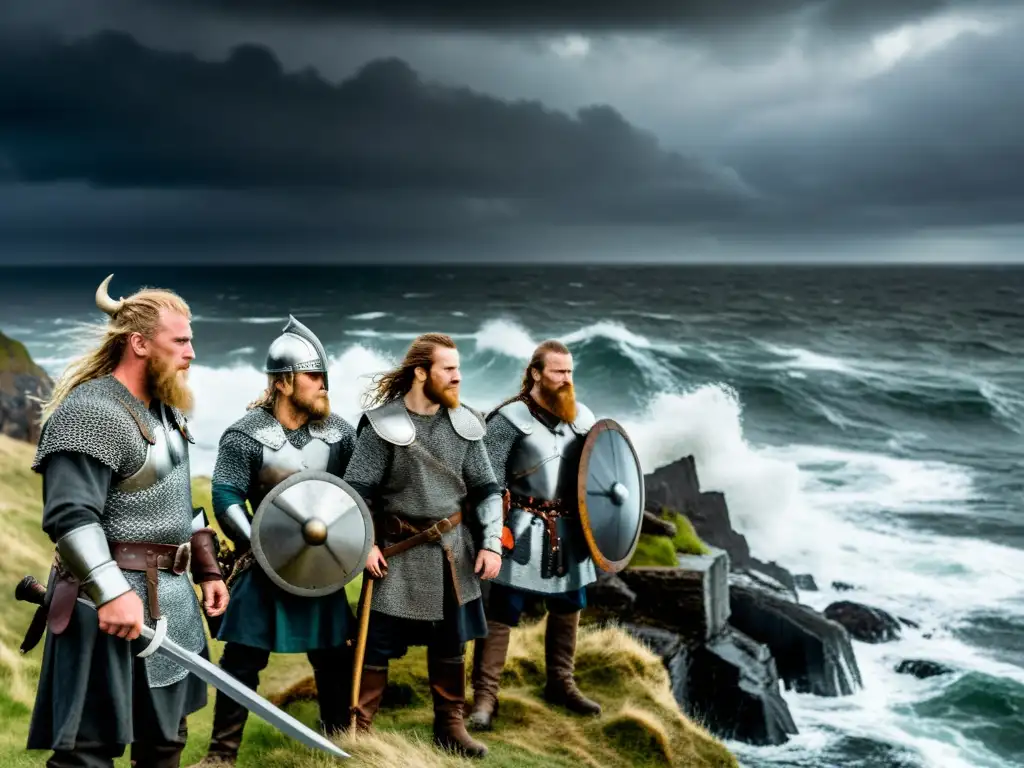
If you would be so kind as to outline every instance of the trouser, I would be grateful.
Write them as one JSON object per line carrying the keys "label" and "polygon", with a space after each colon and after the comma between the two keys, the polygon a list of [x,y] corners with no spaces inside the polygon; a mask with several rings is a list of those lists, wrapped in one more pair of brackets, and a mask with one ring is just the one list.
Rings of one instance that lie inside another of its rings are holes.
{"label": "trouser", "polygon": [[[177,741],[169,741],[159,738],[136,741],[131,746],[130,754],[132,765],[138,768],[179,768],[181,754],[187,740],[187,728],[186,719],[182,718],[179,728]],[[112,768],[115,759],[121,757],[126,749],[123,745],[81,745],[70,751],[60,750],[54,751],[46,763],[47,768]]]}
{"label": "trouser", "polygon": [[[351,690],[352,652],[346,645],[335,648],[309,650],[306,655],[313,668],[319,703],[321,728],[329,734],[341,731],[346,727]],[[233,760],[237,757],[248,715],[248,710],[218,690],[215,708],[213,731],[208,755]],[[254,691],[258,688],[260,674],[267,666],[271,652],[266,649],[229,642],[225,646],[220,666],[226,672]]]}
{"label": "trouser", "polygon": [[544,594],[525,591],[498,583],[491,583],[487,608],[488,620],[514,627],[519,625],[521,616],[528,605],[536,605],[542,602],[549,613],[566,615],[581,611],[586,607],[586,592],[585,588],[559,593]]}

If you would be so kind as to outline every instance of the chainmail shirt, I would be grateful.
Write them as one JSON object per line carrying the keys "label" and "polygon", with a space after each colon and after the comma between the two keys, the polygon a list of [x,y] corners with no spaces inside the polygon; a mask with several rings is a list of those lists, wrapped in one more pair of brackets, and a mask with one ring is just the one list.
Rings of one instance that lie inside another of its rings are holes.
{"label": "chainmail shirt", "polygon": [[[446,410],[441,408],[433,416],[408,412],[415,429],[415,440],[412,446],[397,446],[382,439],[369,424],[365,416],[359,422],[356,447],[344,478],[367,500],[377,520],[382,513],[396,514],[410,519],[440,520],[451,516],[467,502],[471,506],[500,491],[482,440],[469,441],[456,433]],[[427,542],[388,559],[388,574],[376,584],[372,601],[372,610],[399,617],[436,621],[443,620],[443,570],[446,566],[442,544]],[[480,597],[479,577],[473,572],[477,550],[472,528],[481,524],[470,510],[465,510],[464,523],[441,537],[443,544],[451,548],[454,558],[460,605]],[[382,549],[392,542],[378,529],[376,542]],[[483,536],[500,536],[500,521],[487,523],[498,530],[484,531]]]}

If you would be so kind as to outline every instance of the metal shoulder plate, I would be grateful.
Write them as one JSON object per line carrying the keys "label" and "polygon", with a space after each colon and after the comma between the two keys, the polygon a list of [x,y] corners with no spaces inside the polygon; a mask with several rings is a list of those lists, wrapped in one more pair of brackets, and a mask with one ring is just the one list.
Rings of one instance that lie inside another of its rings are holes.
{"label": "metal shoulder plate", "polygon": [[479,416],[467,406],[461,405],[454,409],[448,409],[449,418],[455,432],[468,441],[478,441],[485,435],[486,430]]}
{"label": "metal shoulder plate", "polygon": [[498,412],[502,415],[517,429],[524,434],[531,434],[534,428],[534,422],[535,420],[526,403],[521,400],[515,400],[499,408]]}
{"label": "metal shoulder plate", "polygon": [[412,444],[416,436],[415,426],[409,416],[403,400],[399,399],[364,412],[365,416],[376,433],[385,441],[396,445],[405,446]]}
{"label": "metal shoulder plate", "polygon": [[283,427],[272,414],[262,407],[255,407],[244,416],[228,427],[228,431],[236,431],[246,435],[261,444],[275,450],[280,449],[285,443],[287,439]]}
{"label": "metal shoulder plate", "polygon": [[334,413],[330,413],[324,420],[312,422],[308,423],[310,435],[314,438],[320,439],[329,444],[333,444],[338,442],[343,439],[346,433],[351,433],[354,429],[342,417]]}
{"label": "metal shoulder plate", "polygon": [[585,405],[577,400],[576,406],[577,416],[571,427],[577,434],[586,435],[596,422],[596,418],[593,412]]}

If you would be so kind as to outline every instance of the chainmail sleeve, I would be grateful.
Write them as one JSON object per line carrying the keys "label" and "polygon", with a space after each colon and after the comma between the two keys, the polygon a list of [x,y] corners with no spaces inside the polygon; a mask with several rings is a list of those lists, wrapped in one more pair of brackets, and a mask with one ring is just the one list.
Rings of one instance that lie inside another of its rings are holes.
{"label": "chainmail sleeve", "polygon": [[487,423],[487,431],[483,440],[496,481],[501,491],[505,490],[507,479],[506,466],[514,444],[522,435],[505,416],[497,412]]}
{"label": "chainmail sleeve", "polygon": [[[219,444],[217,457],[212,477],[212,485],[217,486],[229,486],[244,498],[247,494],[253,477],[258,470],[262,454],[262,448],[256,440],[237,430],[228,430],[223,435]],[[215,503],[215,512],[221,512]]]}
{"label": "chainmail sleeve", "polygon": [[474,506],[480,528],[481,546],[495,553],[501,554],[502,512],[502,487],[496,482],[487,451],[482,441],[472,441],[467,450],[463,466],[463,473],[468,491],[468,501]]}
{"label": "chainmail sleeve", "polygon": [[380,485],[384,482],[391,457],[391,447],[376,432],[373,428],[368,428],[367,418],[362,416],[354,440],[353,451],[343,478],[348,483],[358,492],[371,507]]}
{"label": "chainmail sleeve", "polygon": [[215,516],[222,529],[237,546],[247,544],[250,533],[250,522],[246,509],[246,500],[253,476],[258,471],[262,455],[262,449],[258,441],[239,431],[230,428],[220,439],[217,457],[211,481],[211,493]]}
{"label": "chainmail sleeve", "polygon": [[340,420],[339,427],[342,433],[342,437],[340,441],[339,456],[339,474],[344,477],[356,446],[356,430],[348,421]]}

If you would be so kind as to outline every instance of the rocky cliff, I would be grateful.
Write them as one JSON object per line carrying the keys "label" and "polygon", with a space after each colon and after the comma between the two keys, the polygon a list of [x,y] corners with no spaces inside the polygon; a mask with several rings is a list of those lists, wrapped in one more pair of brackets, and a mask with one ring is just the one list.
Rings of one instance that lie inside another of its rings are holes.
{"label": "rocky cliff", "polygon": [[16,439],[35,443],[39,436],[40,403],[36,399],[44,399],[52,393],[53,383],[45,371],[34,362],[23,344],[0,333],[0,433]]}
{"label": "rocky cliff", "polygon": [[[617,574],[601,573],[598,582],[588,589],[589,614],[595,619],[614,619],[659,655],[670,675],[673,693],[681,709],[720,737],[758,744],[782,744],[798,730],[781,693],[783,689],[824,696],[848,696],[863,686],[847,625],[798,602],[797,579],[780,564],[763,562],[752,555],[750,543],[732,527],[725,498],[721,493],[701,491],[693,457],[685,457],[645,476],[648,517],[686,519],[706,546],[706,554],[679,554],[677,566],[634,565]],[[644,524],[645,537],[671,537],[676,526],[660,526],[648,520]]]}

